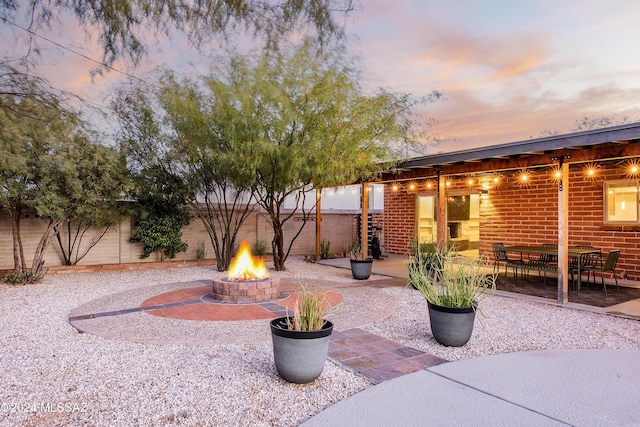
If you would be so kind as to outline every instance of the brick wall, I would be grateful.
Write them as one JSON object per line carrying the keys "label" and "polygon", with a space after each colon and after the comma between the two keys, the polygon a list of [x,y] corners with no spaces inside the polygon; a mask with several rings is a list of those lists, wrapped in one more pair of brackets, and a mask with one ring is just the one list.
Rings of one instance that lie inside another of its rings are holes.
{"label": "brick wall", "polygon": [[409,243],[416,233],[416,193],[402,190],[393,191],[389,185],[385,185],[384,196],[383,231],[384,236],[385,252],[389,254],[404,255],[408,253]]}

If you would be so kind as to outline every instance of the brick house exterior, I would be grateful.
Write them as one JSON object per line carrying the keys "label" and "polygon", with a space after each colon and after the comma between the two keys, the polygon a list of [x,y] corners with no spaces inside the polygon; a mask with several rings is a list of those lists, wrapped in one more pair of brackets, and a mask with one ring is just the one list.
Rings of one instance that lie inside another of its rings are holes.
{"label": "brick house exterior", "polygon": [[[629,172],[629,167],[637,163],[640,167],[640,124],[636,124],[558,136],[442,155],[427,156],[400,164],[398,171],[385,175],[384,238],[386,251],[391,254],[406,254],[411,240],[417,236],[417,201],[420,196],[438,196],[438,176],[449,183],[444,188],[445,196],[452,194],[483,194],[479,199],[479,252],[488,254],[493,261],[491,243],[502,242],[506,245],[533,245],[558,242],[559,225],[559,181],[552,175],[559,165],[558,158],[563,158],[568,166],[568,177],[564,182],[564,191],[568,191],[568,246],[592,245],[601,249],[603,253],[616,249],[622,250],[616,271],[627,278],[620,283],[640,282],[640,223],[605,223],[605,184],[614,181],[639,181],[640,174],[634,175]],[[530,175],[525,186],[519,177],[525,169]],[[587,166],[595,168],[595,175],[586,175]],[[499,177],[497,184],[492,181],[493,177]]]}

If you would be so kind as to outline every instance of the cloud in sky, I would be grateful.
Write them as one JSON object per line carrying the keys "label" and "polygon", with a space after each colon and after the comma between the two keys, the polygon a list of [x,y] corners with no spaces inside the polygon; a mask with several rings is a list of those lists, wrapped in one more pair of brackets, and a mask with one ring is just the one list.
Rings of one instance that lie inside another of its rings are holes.
{"label": "cloud in sky", "polygon": [[443,90],[448,100],[430,108],[424,113],[438,120],[438,125],[431,131],[456,141],[440,145],[436,150],[447,151],[526,139],[547,130],[569,131],[582,116],[598,117],[614,115],[640,119],[640,79],[640,56],[635,54],[635,41],[640,39],[640,27],[634,23],[640,19],[640,4],[618,0],[607,3],[591,0],[581,2],[523,1],[518,2],[446,0],[430,2],[377,0],[372,4],[366,3],[362,16],[354,18],[350,29],[359,37],[363,56],[373,71],[376,83],[412,92],[423,93],[431,89]]}
{"label": "cloud in sky", "polygon": [[[589,0],[565,2],[554,0],[521,0],[514,2],[499,0],[368,0],[360,3],[358,9],[346,18],[347,30],[352,37],[353,51],[361,56],[368,87],[382,87],[424,96],[435,89],[445,92],[446,100],[425,108],[424,116],[439,122],[430,131],[454,141],[442,145],[435,150],[446,151],[526,139],[547,130],[568,132],[581,117],[624,116],[640,120],[640,59],[636,44],[640,37],[640,3],[626,0]],[[79,92],[103,106],[113,85],[124,78],[112,72],[91,81],[88,71],[96,65],[70,53],[57,49],[44,56],[49,78],[59,87]],[[169,40],[158,39],[139,68],[133,70],[123,61],[116,63],[116,68],[144,78],[147,72],[163,64],[192,73],[207,73],[208,61],[188,47],[183,37],[176,36]],[[85,35],[73,19],[70,25],[51,29],[46,35],[95,59],[101,59],[101,52],[95,42],[87,44]],[[6,43],[0,49],[0,56],[19,46]],[[0,36],[6,41],[7,29],[0,25]]]}

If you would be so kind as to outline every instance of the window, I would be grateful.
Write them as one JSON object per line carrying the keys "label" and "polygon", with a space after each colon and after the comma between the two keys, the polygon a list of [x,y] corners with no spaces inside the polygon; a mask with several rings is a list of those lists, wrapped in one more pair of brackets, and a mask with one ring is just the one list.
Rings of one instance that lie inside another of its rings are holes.
{"label": "window", "polygon": [[605,223],[639,223],[638,208],[639,203],[638,194],[638,181],[612,181],[610,182],[605,182],[604,195],[605,219]]}

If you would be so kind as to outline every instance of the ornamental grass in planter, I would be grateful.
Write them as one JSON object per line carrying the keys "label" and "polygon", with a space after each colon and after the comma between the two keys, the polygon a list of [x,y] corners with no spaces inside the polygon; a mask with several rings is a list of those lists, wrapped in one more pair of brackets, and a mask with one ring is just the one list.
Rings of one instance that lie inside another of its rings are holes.
{"label": "ornamental grass in planter", "polygon": [[274,319],[270,323],[272,335],[274,359],[278,373],[286,381],[300,384],[314,381],[322,372],[327,356],[330,337],[333,329],[333,323],[324,319],[329,305],[326,292],[322,291],[311,291],[302,286],[302,291],[294,306],[293,315]]}
{"label": "ornamental grass in planter", "polygon": [[[434,338],[441,344],[449,346],[461,346],[467,343],[471,336],[476,312],[480,302],[487,294],[495,289],[495,277],[486,256],[475,259],[469,259],[461,256],[452,250],[440,247],[434,253],[430,253],[431,259],[429,263],[422,262],[420,250],[408,264],[409,279],[412,286],[418,290],[427,301],[428,305],[431,327]],[[430,268],[424,268],[428,264]]]}

